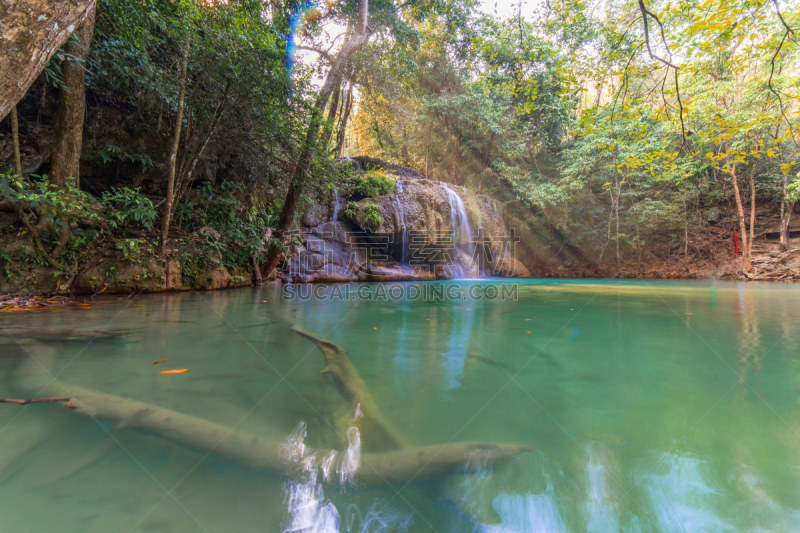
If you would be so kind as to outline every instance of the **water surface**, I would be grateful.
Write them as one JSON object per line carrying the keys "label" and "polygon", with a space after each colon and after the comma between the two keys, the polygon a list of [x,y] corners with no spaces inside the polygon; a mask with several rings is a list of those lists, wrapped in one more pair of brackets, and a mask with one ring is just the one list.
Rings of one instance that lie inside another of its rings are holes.
{"label": "water surface", "polygon": [[[517,299],[468,299],[468,288],[486,281],[463,281],[451,295],[466,298],[431,301],[383,298],[390,286],[407,290],[412,284],[339,286],[374,293],[374,301],[331,299],[329,293],[306,299],[285,300],[281,287],[96,299],[83,306],[0,315],[0,397],[30,397],[52,380],[48,392],[79,386],[164,407],[295,446],[303,424],[307,446],[337,447],[349,409],[334,384],[315,345],[287,329],[294,323],[342,345],[387,419],[412,446],[474,440],[525,444],[535,449],[493,469],[472,463],[461,474],[372,489],[352,484],[324,484],[315,469],[268,474],[116,422],[80,416],[57,404],[19,406],[0,403],[0,531],[123,532],[241,531],[640,532],[800,531],[800,330],[800,288],[784,284],[679,283],[525,280],[517,283]],[[185,369],[187,374],[160,374],[160,370]],[[89,337],[84,330],[101,330],[109,334]]]}

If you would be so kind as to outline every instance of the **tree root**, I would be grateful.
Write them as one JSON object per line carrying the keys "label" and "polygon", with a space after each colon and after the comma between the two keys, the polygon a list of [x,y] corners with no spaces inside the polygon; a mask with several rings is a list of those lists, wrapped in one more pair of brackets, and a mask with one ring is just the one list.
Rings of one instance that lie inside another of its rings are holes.
{"label": "tree root", "polygon": [[330,373],[340,393],[351,405],[350,413],[355,413],[355,417],[361,419],[356,422],[360,427],[365,449],[379,451],[401,449],[407,446],[383,416],[362,379],[347,357],[346,352],[343,348],[332,342],[295,325],[291,327],[292,331],[314,342],[323,354],[326,364],[325,368],[319,373]]}
{"label": "tree root", "polygon": [[[204,453],[212,451],[221,457],[239,462],[248,466],[276,474],[285,474],[289,463],[286,456],[285,443],[265,439],[198,418],[149,404],[69,385],[69,391],[74,397],[74,411],[95,418],[117,420],[120,427],[140,429]],[[408,483],[418,479],[454,472],[471,461],[480,460],[482,464],[510,459],[530,449],[522,446],[490,443],[463,442],[384,452],[361,454],[361,466],[355,476],[355,483],[369,487],[397,483]],[[304,458],[315,454],[319,459],[333,457],[335,465],[344,458],[342,453],[326,449],[305,449]]]}

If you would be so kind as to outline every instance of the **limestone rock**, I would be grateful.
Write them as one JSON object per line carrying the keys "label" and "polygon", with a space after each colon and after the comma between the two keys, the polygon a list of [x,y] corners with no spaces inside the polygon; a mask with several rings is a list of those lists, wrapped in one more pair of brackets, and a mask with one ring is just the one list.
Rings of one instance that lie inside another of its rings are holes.
{"label": "limestone rock", "polygon": [[532,276],[526,266],[506,253],[498,258],[495,262],[492,274],[494,276],[514,278],[527,278]]}
{"label": "limestone rock", "polygon": [[371,264],[365,267],[364,271],[366,275],[365,281],[381,282],[402,281],[431,281],[435,279],[434,274],[428,269],[419,267],[417,268],[396,263],[390,264]]}

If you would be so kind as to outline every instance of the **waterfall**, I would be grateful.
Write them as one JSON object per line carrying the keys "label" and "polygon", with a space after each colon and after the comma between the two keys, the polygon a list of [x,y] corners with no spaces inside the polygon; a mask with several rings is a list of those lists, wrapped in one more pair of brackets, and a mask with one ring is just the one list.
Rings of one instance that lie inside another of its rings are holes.
{"label": "waterfall", "polygon": [[451,209],[451,222],[456,244],[465,251],[469,252],[469,248],[462,248],[462,246],[471,244],[471,228],[463,200],[458,193],[446,184],[442,184],[447,193]]}
{"label": "waterfall", "polygon": [[472,232],[469,220],[464,203],[460,195],[448,185],[443,183],[442,185],[446,191],[451,209],[451,225],[454,236],[454,243],[455,247],[467,253],[470,257],[474,259],[475,244],[472,240]]}
{"label": "waterfall", "polygon": [[399,177],[396,181],[395,200],[397,207],[397,212],[399,220],[401,232],[401,240],[400,244],[401,248],[401,264],[408,264],[408,242],[407,227],[405,221],[404,210],[402,202],[400,199],[399,194],[403,192],[403,181]]}
{"label": "waterfall", "polygon": [[334,207],[333,212],[332,221],[337,221],[338,211],[339,213],[340,207],[340,201],[338,193],[338,191],[334,186],[333,190],[334,196]]}

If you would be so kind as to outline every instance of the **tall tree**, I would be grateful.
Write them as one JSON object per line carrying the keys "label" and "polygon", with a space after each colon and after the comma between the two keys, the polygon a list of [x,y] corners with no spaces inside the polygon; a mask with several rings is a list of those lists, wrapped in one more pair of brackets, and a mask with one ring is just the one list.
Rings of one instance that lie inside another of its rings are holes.
{"label": "tall tree", "polygon": [[277,266],[281,253],[282,244],[293,220],[298,202],[302,194],[305,184],[320,137],[323,121],[323,113],[333,91],[341,85],[345,66],[353,54],[366,43],[370,35],[368,26],[369,0],[360,0],[359,5],[357,22],[353,31],[347,38],[334,59],[316,101],[300,155],[297,161],[288,190],[266,259],[264,270],[268,275]]}
{"label": "tall tree", "polygon": [[166,254],[168,234],[171,220],[174,197],[177,157],[182,126],[185,99],[189,52],[191,45],[191,33],[187,32],[183,47],[181,62],[180,85],[178,99],[177,113],[173,138],[168,158],[168,173],[166,199],[164,216],[162,222],[162,226],[160,242],[160,252],[162,256]]}
{"label": "tall tree", "polygon": [[59,98],[59,105],[56,117],[54,137],[54,145],[51,156],[51,181],[60,186],[65,186],[68,179],[73,179],[75,187],[79,187],[79,170],[86,100],[86,61],[89,55],[94,32],[96,7],[92,6],[81,25],[69,40],[64,48],[65,58],[62,65],[63,78]]}
{"label": "tall tree", "polygon": [[52,56],[66,41],[94,7],[97,0],[15,0],[0,2],[0,94],[0,120],[2,120],[25,94],[30,86],[44,69]]}

